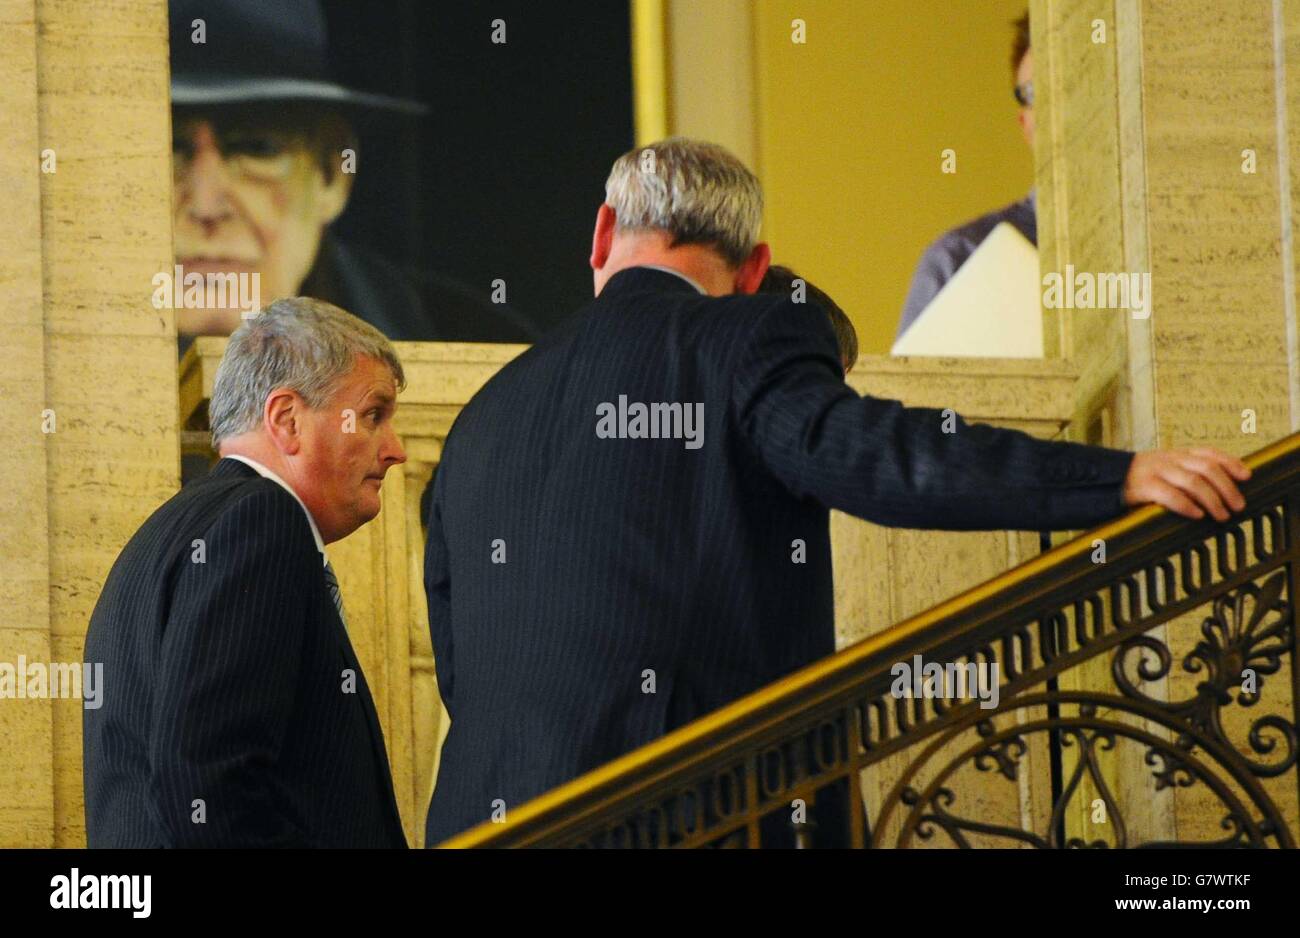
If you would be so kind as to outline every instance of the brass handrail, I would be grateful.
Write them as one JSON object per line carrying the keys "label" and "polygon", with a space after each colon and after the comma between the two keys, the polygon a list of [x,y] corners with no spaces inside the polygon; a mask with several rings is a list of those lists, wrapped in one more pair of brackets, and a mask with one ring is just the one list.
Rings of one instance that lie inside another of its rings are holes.
{"label": "brass handrail", "polygon": [[[801,719],[852,698],[881,692],[888,683],[888,666],[922,650],[938,653],[934,660],[946,660],[985,642],[990,648],[999,638],[988,628],[1003,628],[1001,640],[1007,648],[1006,618],[1030,608],[1059,606],[1102,588],[1116,570],[1136,576],[1137,565],[1174,545],[1201,541],[1291,493],[1300,494],[1300,433],[1280,439],[1244,459],[1253,476],[1241,488],[1248,501],[1244,512],[1221,525],[1208,518],[1194,522],[1151,504],[1085,533],[1002,574],[792,674],[513,809],[504,823],[485,822],[440,844],[448,848],[564,844],[568,831],[616,816],[619,809],[710,765],[719,765],[733,749],[774,739]],[[1064,649],[1050,662],[1011,675],[1002,692],[1010,696],[1118,644],[1128,634],[1118,630],[1086,648]],[[973,704],[936,707],[925,732],[907,737],[906,746],[972,715]],[[883,738],[879,747],[850,759],[854,771],[901,747]],[[1294,561],[1296,512],[1286,510],[1287,562]],[[1106,543],[1107,562],[1102,569],[1089,558],[1098,539]],[[1192,607],[1172,602],[1143,628]],[[1219,752],[1218,742],[1198,739],[1198,744]],[[1227,577],[1223,588],[1239,584]],[[1237,780],[1249,788],[1254,782]]]}

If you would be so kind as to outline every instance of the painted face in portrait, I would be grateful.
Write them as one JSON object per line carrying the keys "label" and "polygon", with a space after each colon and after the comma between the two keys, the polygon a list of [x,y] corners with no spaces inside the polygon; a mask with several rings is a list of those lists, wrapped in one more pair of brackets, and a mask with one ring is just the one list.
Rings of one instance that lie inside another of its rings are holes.
{"label": "painted face in portrait", "polygon": [[[204,276],[203,303],[177,303],[178,332],[188,335],[227,335],[238,326],[242,313],[251,311],[246,293],[257,274],[255,291],[261,307],[278,298],[296,295],[314,263],[324,229],[345,209],[353,176],[343,168],[351,131],[341,119],[325,113],[287,117],[253,109],[199,111],[178,108],[174,116],[174,255],[184,275],[197,274]],[[226,284],[243,288],[217,291],[209,274],[245,275],[237,279],[225,278]]]}

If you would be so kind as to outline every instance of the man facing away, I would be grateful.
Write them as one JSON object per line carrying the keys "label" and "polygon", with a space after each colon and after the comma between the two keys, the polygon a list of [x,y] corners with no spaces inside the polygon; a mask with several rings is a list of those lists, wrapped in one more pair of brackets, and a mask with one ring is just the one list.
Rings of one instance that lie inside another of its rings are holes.
{"label": "man facing away", "polygon": [[213,445],[222,457],[206,477],[189,485],[152,514],[124,549],[109,575],[90,622],[84,657],[104,665],[104,704],[84,717],[84,783],[89,847],[405,847],[382,734],[364,676],[348,639],[338,585],[324,549],[378,515],[383,475],[406,458],[391,424],[404,372],[389,342],[373,327],[323,301],[293,297],[273,303],[234,332],[219,368],[210,405]]}
{"label": "man facing away", "polygon": [[430,506],[425,578],[437,678],[451,720],[426,825],[431,846],[573,778],[835,651],[829,509],[838,509],[879,524],[938,529],[1080,529],[1111,519],[1127,507],[1153,501],[1189,515],[1221,518],[1245,504],[1233,480],[1249,475],[1240,461],[1213,450],[1141,453],[1035,439],[1025,434],[957,420],[945,433],[945,413],[858,395],[845,384],[831,320],[813,303],[793,303],[788,295],[753,295],[769,265],[769,248],[757,240],[763,204],[758,181],[736,158],[712,144],[674,138],[625,154],[614,164],[596,220],[591,257],[597,299],[498,373],[464,409],[446,443]]}

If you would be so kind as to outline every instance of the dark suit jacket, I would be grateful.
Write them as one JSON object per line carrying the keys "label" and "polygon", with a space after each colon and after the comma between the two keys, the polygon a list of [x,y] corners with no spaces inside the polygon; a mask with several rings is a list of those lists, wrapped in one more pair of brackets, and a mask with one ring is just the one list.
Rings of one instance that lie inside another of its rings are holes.
{"label": "dark suit jacket", "polygon": [[[1120,490],[1132,453],[1056,442],[952,418],[945,433],[945,413],[858,395],[844,383],[830,321],[818,307],[775,296],[708,298],[674,275],[636,267],[613,276],[597,300],[498,373],[464,409],[447,441],[431,501],[425,575],[437,676],[451,719],[426,828],[430,845],[489,817],[498,798],[508,809],[835,651],[829,508],[883,524],[944,529],[1078,529],[1122,513]],[[597,407],[624,395],[631,402],[704,403],[703,446],[689,450],[681,439],[598,438]],[[643,693],[651,669],[656,692]],[[793,561],[802,541],[806,562]]]}
{"label": "dark suit jacket", "polygon": [[[84,711],[84,786],[88,844],[92,847],[225,846],[406,847],[380,728],[368,688],[324,579],[323,562],[302,507],[285,489],[236,460],[222,459],[206,477],[185,488],[156,511],[129,542],[112,568],[93,614],[86,640],[85,661],[104,663],[102,707]],[[344,693],[344,669],[355,672],[355,693]],[[200,799],[207,823],[194,823]],[[206,562],[196,563],[199,539]]]}

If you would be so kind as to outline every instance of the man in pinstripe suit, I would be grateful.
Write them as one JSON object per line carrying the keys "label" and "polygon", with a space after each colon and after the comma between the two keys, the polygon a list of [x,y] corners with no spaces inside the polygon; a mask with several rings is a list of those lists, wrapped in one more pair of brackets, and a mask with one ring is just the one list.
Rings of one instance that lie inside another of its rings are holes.
{"label": "man in pinstripe suit", "polygon": [[373,327],[322,300],[277,300],[233,334],[216,378],[210,409],[213,444],[222,457],[206,477],[188,486],[157,510],[128,543],[110,573],[89,624],[85,660],[104,664],[104,704],[84,717],[84,774],[87,835],[90,847],[406,847],[382,735],[371,696],[348,638],[341,597],[324,548],[378,515],[383,475],[406,458],[391,425],[403,371],[388,341]]}
{"label": "man in pinstripe suit", "polygon": [[[594,302],[499,372],[464,409],[445,445],[429,510],[425,581],[439,687],[451,719],[427,822],[429,845],[490,818],[500,820],[527,800],[834,651],[829,508],[884,524],[947,529],[1078,529],[1104,521],[1134,505],[1153,500],[1194,517],[1206,511],[1221,519],[1245,504],[1234,482],[1249,474],[1242,463],[1214,450],[1142,453],[1039,440],[1017,432],[966,423],[954,414],[860,396],[844,383],[834,334],[823,310],[776,295],[751,296],[769,264],[768,246],[757,242],[762,210],[759,182],[737,159],[716,146],[677,139],[624,154],[609,175],[593,238]],[[824,819],[815,843],[834,844],[845,832]]]}

